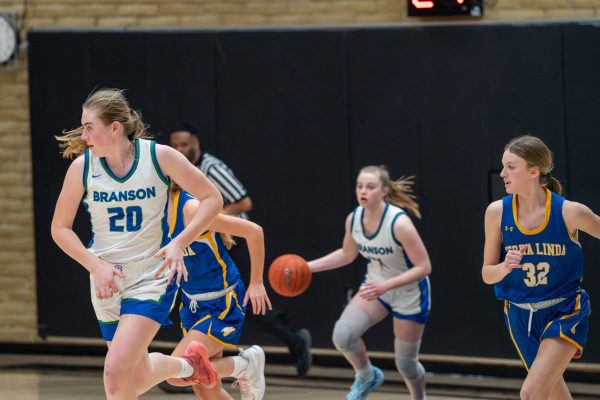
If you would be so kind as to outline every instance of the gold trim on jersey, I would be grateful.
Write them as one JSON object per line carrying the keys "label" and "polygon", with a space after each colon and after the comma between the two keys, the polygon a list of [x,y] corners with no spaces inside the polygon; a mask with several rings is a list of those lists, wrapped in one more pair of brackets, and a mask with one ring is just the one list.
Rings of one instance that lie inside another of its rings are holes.
{"label": "gold trim on jersey", "polygon": [[534,235],[539,233],[543,231],[547,226],[549,221],[551,206],[551,194],[550,190],[546,189],[546,195],[545,216],[544,221],[541,226],[532,230],[526,229],[519,224],[518,220],[517,199],[517,194],[513,195],[512,203],[512,207],[513,217],[515,224],[521,233],[527,235]]}
{"label": "gold trim on jersey", "polygon": [[174,195],[173,196],[173,200],[171,218],[171,222],[169,225],[169,231],[168,235],[171,236],[173,233],[176,225],[177,215],[178,203],[179,201],[180,191],[175,191]]}
{"label": "gold trim on jersey", "polygon": [[227,288],[229,286],[227,280],[227,265],[222,259],[218,250],[218,247],[214,238],[213,235],[207,235],[206,239],[208,240],[209,245],[213,251],[214,254],[217,261],[221,266],[222,270],[224,288]]}

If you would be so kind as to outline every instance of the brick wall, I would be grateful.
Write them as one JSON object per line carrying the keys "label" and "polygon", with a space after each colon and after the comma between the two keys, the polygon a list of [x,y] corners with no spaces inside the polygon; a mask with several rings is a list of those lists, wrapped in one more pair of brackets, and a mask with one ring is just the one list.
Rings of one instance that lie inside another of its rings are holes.
{"label": "brick wall", "polygon": [[[61,27],[183,26],[187,27],[281,25],[398,23],[410,21],[406,15],[406,0],[129,0],[38,0],[18,1],[0,0],[0,12],[14,12],[23,25],[21,34],[24,41],[28,28],[56,26]],[[0,314],[3,322],[0,326],[0,342],[38,342],[36,322],[36,293],[31,176],[27,58],[26,51],[19,59],[15,71],[0,71]],[[600,15],[600,0],[486,0],[484,20],[506,20],[595,17]],[[426,20],[410,18],[411,23]]]}

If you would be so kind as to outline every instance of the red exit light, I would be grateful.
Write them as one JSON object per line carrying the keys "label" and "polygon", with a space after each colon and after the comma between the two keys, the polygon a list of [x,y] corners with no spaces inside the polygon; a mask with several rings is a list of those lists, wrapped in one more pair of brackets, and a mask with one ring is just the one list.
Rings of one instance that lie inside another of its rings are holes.
{"label": "red exit light", "polygon": [[459,15],[477,17],[483,17],[483,0],[408,0],[408,16],[454,16]]}

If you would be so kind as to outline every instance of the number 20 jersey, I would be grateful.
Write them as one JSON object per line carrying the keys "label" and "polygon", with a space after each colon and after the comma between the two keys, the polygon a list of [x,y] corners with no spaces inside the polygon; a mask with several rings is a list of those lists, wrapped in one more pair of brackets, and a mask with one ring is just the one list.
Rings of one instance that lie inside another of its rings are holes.
{"label": "number 20 jersey", "polygon": [[122,177],[118,177],[111,171],[104,157],[95,157],[89,149],[85,150],[85,163],[83,177],[85,192],[82,201],[91,218],[92,238],[88,246],[90,251],[107,262],[118,264],[143,260],[153,255],[164,244],[168,232],[167,217],[167,206],[170,181],[163,174],[158,164],[155,151],[155,141],[136,139],[134,143],[134,161],[128,173]]}
{"label": "number 20 jersey", "polygon": [[502,198],[503,206],[501,225],[502,239],[501,262],[509,250],[519,250],[523,244],[529,244],[529,248],[524,253],[521,263],[524,267],[520,269],[514,269],[501,281],[494,285],[496,297],[502,300],[506,299],[514,303],[531,303],[563,297],[569,298],[575,296],[582,279],[584,261],[581,246],[576,237],[569,234],[563,218],[562,211],[564,198],[546,189],[546,200],[545,219],[541,226],[533,230],[527,230],[519,224],[517,214],[517,197],[513,195]]}

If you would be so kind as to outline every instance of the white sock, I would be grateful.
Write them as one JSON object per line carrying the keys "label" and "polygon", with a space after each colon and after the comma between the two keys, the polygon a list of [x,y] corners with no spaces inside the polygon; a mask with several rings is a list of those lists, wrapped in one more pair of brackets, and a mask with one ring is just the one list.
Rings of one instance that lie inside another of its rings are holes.
{"label": "white sock", "polygon": [[194,369],[193,368],[185,359],[181,358],[179,358],[179,359],[181,363],[181,370],[177,376],[175,377],[178,378],[186,378],[190,377],[194,373]]}
{"label": "white sock", "polygon": [[239,356],[233,356],[232,358],[234,362],[234,368],[231,376],[236,377],[236,378],[240,376],[242,372],[246,369],[248,365],[248,361],[244,358]]}
{"label": "white sock", "polygon": [[356,373],[361,379],[366,380],[372,379],[374,372],[372,366],[373,365],[369,362],[366,366],[360,369],[356,370]]}

